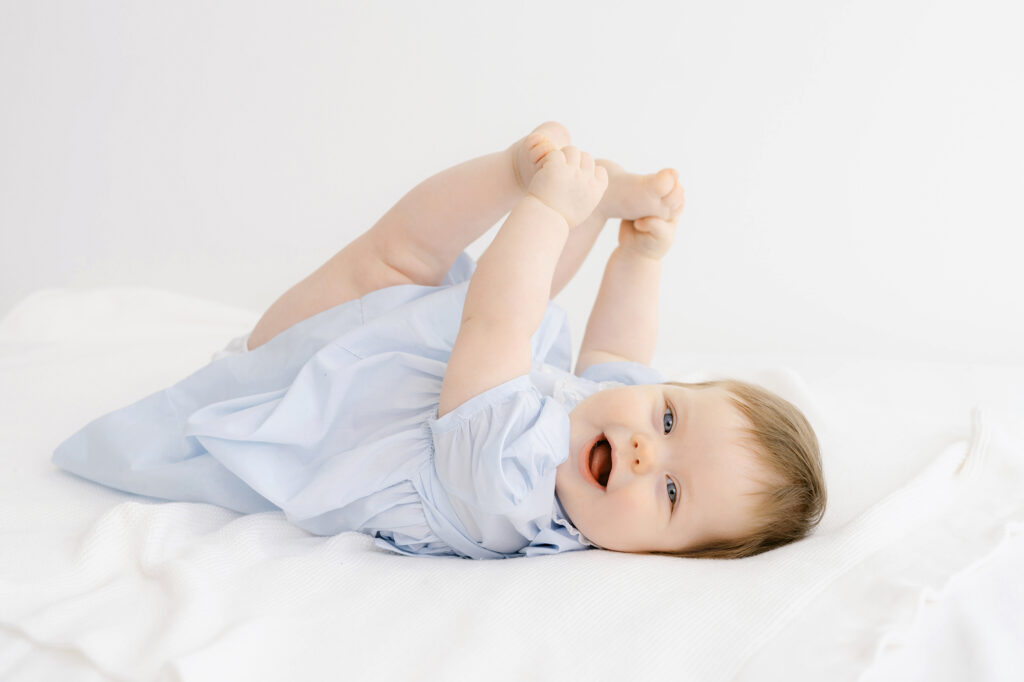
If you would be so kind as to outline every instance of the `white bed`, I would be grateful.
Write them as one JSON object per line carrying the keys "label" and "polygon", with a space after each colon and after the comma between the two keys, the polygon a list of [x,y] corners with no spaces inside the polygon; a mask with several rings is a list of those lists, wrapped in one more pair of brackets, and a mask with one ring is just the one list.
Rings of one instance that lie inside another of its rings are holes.
{"label": "white bed", "polygon": [[892,357],[658,357],[656,366],[681,381],[728,374],[763,383],[799,404],[819,430],[830,491],[829,512],[815,536],[783,549],[739,561],[688,560],[597,551],[495,562],[403,557],[376,548],[368,537],[352,533],[321,539],[291,526],[277,513],[243,516],[205,504],[166,503],[109,490],[59,471],[48,460],[55,446],[91,419],[175,382],[203,364],[232,337],[248,330],[259,316],[252,312],[151,289],[110,288],[79,291],[45,288],[22,300],[0,325],[0,537],[0,679],[11,681],[373,679],[974,680],[1019,679],[1024,668],[1024,584],[1024,367],[923,363]]}

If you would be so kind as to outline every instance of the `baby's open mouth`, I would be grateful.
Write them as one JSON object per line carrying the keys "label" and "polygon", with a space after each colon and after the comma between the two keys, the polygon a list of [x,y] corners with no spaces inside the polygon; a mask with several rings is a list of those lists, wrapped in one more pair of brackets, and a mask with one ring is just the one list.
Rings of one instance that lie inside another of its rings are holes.
{"label": "baby's open mouth", "polygon": [[590,472],[601,486],[606,488],[613,464],[612,465],[611,448],[609,442],[604,439],[599,439],[592,448],[589,454],[587,465]]}

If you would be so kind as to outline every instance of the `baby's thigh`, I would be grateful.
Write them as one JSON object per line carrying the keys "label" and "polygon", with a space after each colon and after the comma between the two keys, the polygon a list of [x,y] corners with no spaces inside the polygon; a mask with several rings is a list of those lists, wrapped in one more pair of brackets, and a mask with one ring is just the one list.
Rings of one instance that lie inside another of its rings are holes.
{"label": "baby's thigh", "polygon": [[363,297],[373,291],[395,285],[415,283],[413,279],[383,260],[373,242],[367,238],[367,233],[350,243],[320,267],[281,296],[264,314],[250,335],[248,348],[252,350],[267,342],[281,332],[302,321],[340,304]]}
{"label": "baby's thigh", "polygon": [[367,273],[370,284],[374,289],[401,283],[409,283],[427,286],[438,286],[444,279],[455,259],[440,258],[437,252],[441,245],[437,244],[425,245],[414,238],[414,234],[393,221],[387,222],[382,220],[360,238],[366,243],[357,247],[366,249],[365,257],[371,271]]}
{"label": "baby's thigh", "polygon": [[338,277],[345,277],[343,285],[350,288],[356,299],[371,292],[392,286],[410,284],[434,286],[440,283],[444,276],[436,277],[434,273],[419,266],[420,261],[401,239],[396,239],[391,235],[370,230],[359,238],[346,246],[342,253],[343,272]]}
{"label": "baby's thigh", "polygon": [[310,276],[308,285],[313,298],[321,302],[324,309],[352,300],[360,298],[374,291],[392,286],[416,283],[413,278],[386,262],[370,239],[367,233],[350,243],[339,253]]}

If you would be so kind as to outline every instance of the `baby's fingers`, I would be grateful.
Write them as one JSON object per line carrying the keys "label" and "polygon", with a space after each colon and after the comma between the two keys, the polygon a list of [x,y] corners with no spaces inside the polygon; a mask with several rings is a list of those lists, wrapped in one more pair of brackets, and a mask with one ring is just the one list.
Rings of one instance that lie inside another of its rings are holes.
{"label": "baby's fingers", "polygon": [[549,165],[553,167],[566,164],[566,159],[562,151],[557,148],[546,153],[542,159],[542,163],[541,168],[549,166]]}
{"label": "baby's fingers", "polygon": [[677,182],[672,191],[663,199],[668,205],[670,213],[669,218],[669,222],[676,222],[680,216],[684,206],[685,200],[684,191],[682,185]]}
{"label": "baby's fingers", "polygon": [[564,157],[567,163],[572,167],[578,167],[580,164],[580,159],[581,151],[576,147],[571,145],[567,145],[560,150],[564,153]]}
{"label": "baby's fingers", "polygon": [[582,152],[580,159],[580,167],[588,176],[594,172],[595,163],[591,155],[586,152]]}
{"label": "baby's fingers", "polygon": [[675,229],[674,223],[655,216],[648,216],[633,221],[634,228],[639,232],[647,233],[660,240],[671,239]]}
{"label": "baby's fingers", "polygon": [[652,232],[658,229],[664,229],[667,225],[666,221],[660,218],[649,216],[642,218],[636,219],[632,222],[636,230],[643,232]]}

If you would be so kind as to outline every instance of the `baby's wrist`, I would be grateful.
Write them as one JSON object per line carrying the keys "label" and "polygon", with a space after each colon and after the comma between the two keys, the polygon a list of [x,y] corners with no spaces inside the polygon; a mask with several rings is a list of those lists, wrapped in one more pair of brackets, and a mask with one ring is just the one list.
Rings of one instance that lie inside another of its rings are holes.
{"label": "baby's wrist", "polygon": [[621,253],[623,257],[634,258],[643,261],[649,261],[660,262],[666,253],[658,253],[640,249],[633,248],[625,245],[620,244],[616,250]]}
{"label": "baby's wrist", "polygon": [[567,216],[557,209],[551,206],[533,193],[528,192],[520,202],[526,202],[537,207],[542,207],[542,209],[559,218],[565,223],[568,228],[572,228],[572,223]]}

